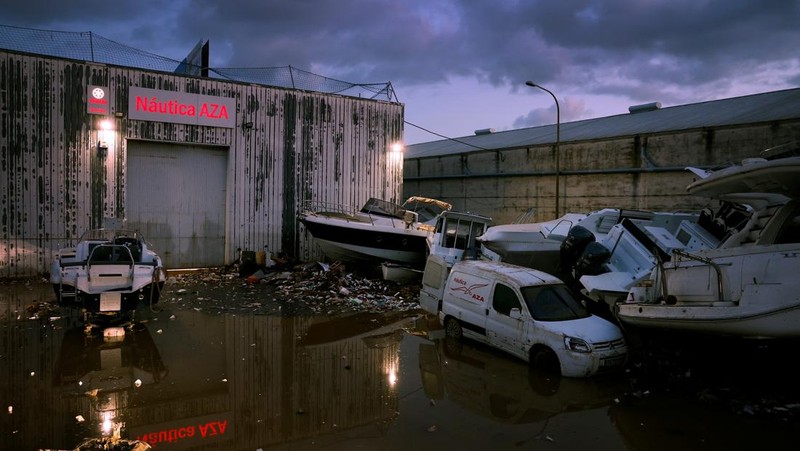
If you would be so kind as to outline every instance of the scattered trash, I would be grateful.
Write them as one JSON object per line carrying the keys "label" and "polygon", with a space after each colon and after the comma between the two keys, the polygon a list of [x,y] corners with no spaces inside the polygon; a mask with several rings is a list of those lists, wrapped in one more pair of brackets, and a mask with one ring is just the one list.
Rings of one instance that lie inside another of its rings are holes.
{"label": "scattered trash", "polygon": [[435,425],[431,425],[427,430],[427,431],[432,433],[437,431],[437,426]]}
{"label": "scattered trash", "polygon": [[87,439],[75,448],[76,451],[103,450],[128,451],[144,451],[153,449],[148,443],[138,440],[123,439],[115,436],[113,437],[104,437]]}
{"label": "scattered trash", "polygon": [[237,276],[238,267],[219,268],[171,276],[165,289],[180,294],[189,292],[201,295],[195,298],[184,297],[161,298],[164,303],[177,303],[181,308],[220,313],[269,314],[291,315],[296,314],[331,314],[355,312],[413,311],[419,309],[418,298],[420,284],[404,284],[383,280],[377,273],[351,272],[340,261],[330,264],[318,262],[296,264],[292,266],[283,261],[272,268],[257,268],[252,273],[242,277]]}
{"label": "scattered trash", "polygon": [[9,405],[7,409],[8,410],[8,414],[13,414],[13,406]]}
{"label": "scattered trash", "polygon": [[134,382],[134,386],[137,388],[141,387],[142,383],[141,379],[136,379]]}
{"label": "scattered trash", "polygon": [[77,415],[75,418],[77,422],[81,423],[85,421],[84,417],[81,415]]}

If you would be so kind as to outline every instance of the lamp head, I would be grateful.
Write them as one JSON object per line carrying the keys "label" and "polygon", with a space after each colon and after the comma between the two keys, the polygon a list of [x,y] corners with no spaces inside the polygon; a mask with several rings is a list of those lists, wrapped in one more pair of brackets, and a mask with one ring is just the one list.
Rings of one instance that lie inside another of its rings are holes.
{"label": "lamp head", "polygon": [[534,82],[529,80],[525,82],[526,85],[532,87],[538,87]]}

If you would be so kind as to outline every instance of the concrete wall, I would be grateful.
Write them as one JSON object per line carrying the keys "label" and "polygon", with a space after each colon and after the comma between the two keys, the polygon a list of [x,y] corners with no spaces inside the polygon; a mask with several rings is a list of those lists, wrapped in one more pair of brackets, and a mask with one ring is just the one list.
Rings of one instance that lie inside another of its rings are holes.
{"label": "concrete wall", "polygon": [[[476,212],[492,217],[495,224],[510,223],[531,208],[535,209],[535,221],[549,220],[568,212],[586,212],[607,207],[661,211],[694,210],[710,204],[707,200],[686,195],[684,188],[693,181],[693,175],[684,168],[688,166],[708,167],[739,162],[745,158],[757,156],[765,149],[800,140],[800,120],[761,124],[744,124],[733,127],[687,130],[671,133],[616,137],[609,139],[559,143],[559,171],[556,177],[556,160],[553,145],[517,148],[495,151],[478,151],[449,156],[406,159],[404,166],[404,196],[419,195],[434,197],[452,203],[454,209]],[[556,178],[559,182],[559,214],[556,213]]]}

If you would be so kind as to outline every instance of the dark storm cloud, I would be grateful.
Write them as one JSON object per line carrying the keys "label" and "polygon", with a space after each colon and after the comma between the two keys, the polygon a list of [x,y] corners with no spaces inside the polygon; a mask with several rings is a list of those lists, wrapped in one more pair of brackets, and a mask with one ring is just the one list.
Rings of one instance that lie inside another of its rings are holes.
{"label": "dark storm cloud", "polygon": [[201,39],[210,39],[212,65],[231,67],[261,67],[290,65],[347,81],[362,82],[392,81],[396,86],[413,87],[464,76],[515,92],[525,91],[524,80],[557,87],[563,95],[621,95],[633,101],[661,100],[669,104],[694,101],[701,89],[705,99],[727,94],[740,76],[764,72],[766,65],[783,64],[791,68],[775,84],[798,83],[796,42],[800,42],[800,1],[694,0],[450,0],[440,1],[418,0],[253,0],[231,1],[210,0],[116,1],[82,0],[66,2],[35,0],[5,4],[1,23],[30,27],[94,32],[118,42],[180,60]]}

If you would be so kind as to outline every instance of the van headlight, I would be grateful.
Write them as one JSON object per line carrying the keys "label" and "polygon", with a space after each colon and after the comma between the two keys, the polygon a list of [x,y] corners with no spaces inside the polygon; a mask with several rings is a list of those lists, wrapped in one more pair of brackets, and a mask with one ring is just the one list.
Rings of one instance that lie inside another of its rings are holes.
{"label": "van headlight", "polygon": [[566,349],[571,351],[583,353],[588,353],[592,352],[590,345],[584,340],[579,338],[568,336],[564,336],[564,342]]}

